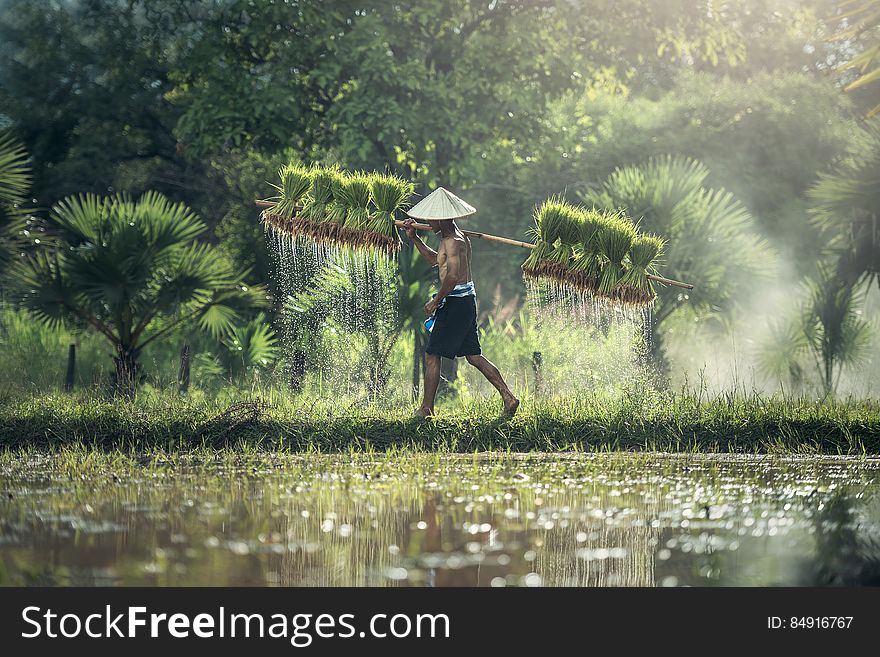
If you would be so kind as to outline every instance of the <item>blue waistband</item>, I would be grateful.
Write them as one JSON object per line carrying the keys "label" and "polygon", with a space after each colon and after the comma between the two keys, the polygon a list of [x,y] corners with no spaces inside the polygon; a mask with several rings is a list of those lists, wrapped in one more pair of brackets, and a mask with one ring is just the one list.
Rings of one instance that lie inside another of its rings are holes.
{"label": "blue waistband", "polygon": [[446,296],[455,297],[460,297],[475,296],[475,286],[473,281],[469,281],[458,285]]}

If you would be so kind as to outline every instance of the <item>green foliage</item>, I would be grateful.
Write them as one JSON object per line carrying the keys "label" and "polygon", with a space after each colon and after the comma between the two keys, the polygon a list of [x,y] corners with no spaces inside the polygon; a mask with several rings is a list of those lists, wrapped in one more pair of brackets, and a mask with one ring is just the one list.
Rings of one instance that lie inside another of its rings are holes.
{"label": "green foliage", "polygon": [[858,146],[853,148],[847,159],[832,173],[822,174],[816,184],[809,192],[813,205],[811,212],[837,262],[837,272],[849,285],[856,285],[864,279],[875,279],[880,286],[880,219],[877,212],[880,207],[880,127],[867,130]]}
{"label": "green foliage", "polygon": [[7,211],[22,202],[25,198],[31,182],[30,170],[27,161],[28,157],[23,145],[9,134],[0,133],[0,205]]}
{"label": "green foliage", "polygon": [[803,74],[788,73],[773,75],[757,72],[747,81],[706,75],[681,75],[668,92],[627,97],[601,92],[567,96],[551,106],[548,116],[550,128],[540,141],[529,144],[521,157],[532,156],[517,176],[521,188],[538,197],[566,187],[572,193],[582,193],[593,184],[612,175],[617,168],[641,165],[647,160],[671,154],[702,161],[709,171],[704,184],[729,190],[748,208],[758,230],[800,260],[814,252],[819,239],[814,231],[804,227],[803,216],[809,203],[805,193],[832,159],[845,153],[855,135],[850,103],[836,88]]}
{"label": "green foliage", "polygon": [[274,298],[279,296],[278,283],[272,276],[272,264],[264,229],[258,220],[259,212],[253,201],[266,195],[268,185],[280,168],[293,159],[292,152],[270,157],[253,151],[227,153],[211,162],[212,180],[216,181],[216,199],[209,207],[210,214],[220,218],[214,232],[219,247],[232,262],[235,269],[249,273],[246,280],[250,283],[267,283]]}
{"label": "green foliage", "polygon": [[201,201],[195,186],[203,177],[201,165],[181,161],[182,148],[173,133],[179,112],[165,97],[172,87],[169,78],[169,57],[179,51],[172,35],[182,24],[175,25],[158,5],[167,3],[128,2],[119,0],[78,0],[60,3],[44,0],[28,2],[5,2],[0,18],[0,104],[34,159],[34,196],[40,206],[48,207],[64,196],[82,192],[104,193],[123,189],[136,194],[153,187],[173,198],[185,193],[191,206]]}
{"label": "green foliage", "polygon": [[265,315],[261,313],[243,325],[233,326],[221,340],[217,349],[199,354],[196,359],[196,365],[202,377],[215,375],[225,384],[240,382],[247,377],[253,379],[261,373],[267,372],[273,365],[280,352],[277,336],[272,328],[267,324]]}
{"label": "green foliage", "polygon": [[7,394],[24,391],[36,393],[45,393],[60,390],[65,380],[69,344],[76,345],[76,368],[73,389],[96,389],[106,384],[109,372],[108,349],[103,337],[96,334],[88,334],[63,328],[50,327],[43,323],[35,322],[29,313],[15,309],[11,304],[1,304],[0,309],[0,393]]}
{"label": "green foliage", "polygon": [[63,325],[101,333],[115,349],[116,389],[130,395],[139,379],[139,358],[143,348],[182,326],[198,327],[218,337],[233,327],[241,310],[264,303],[264,289],[241,284],[241,275],[212,246],[194,241],[206,227],[185,205],[172,203],[159,193],[149,192],[136,201],[124,196],[102,198],[89,194],[63,200],[54,207],[50,220],[60,242],[60,249],[40,248],[25,258],[17,272],[20,288],[19,301],[36,319],[51,326]]}
{"label": "green foliage", "polygon": [[0,274],[4,273],[9,262],[12,250],[17,242],[16,234],[22,225],[22,218],[19,206],[24,202],[31,183],[31,177],[27,154],[21,143],[14,139],[11,134],[0,132]]}
{"label": "green foliage", "polygon": [[[841,70],[856,69],[858,76],[845,87],[845,91],[852,91],[880,81],[880,0],[846,0],[838,4],[839,13],[834,18],[846,26],[842,30],[833,34],[830,40],[845,43],[849,45],[863,40],[867,42],[859,52],[840,67]],[[867,111],[867,119],[880,113],[880,103]]]}
{"label": "green foliage", "polygon": [[[765,241],[757,236],[751,215],[732,194],[722,189],[710,189],[704,186],[710,172],[703,164],[687,158],[663,157],[651,159],[643,165],[620,168],[599,185],[582,196],[587,202],[602,207],[624,209],[628,215],[639,220],[640,228],[661,235],[668,241],[663,270],[665,276],[695,284],[695,289],[686,292],[663,285],[659,288],[654,330],[680,306],[689,305],[704,319],[722,319],[731,317],[743,296],[743,291],[756,287],[772,266],[773,256]],[[660,342],[655,332],[655,345]]]}
{"label": "green foliage", "polygon": [[774,325],[771,335],[758,356],[764,373],[788,381],[792,388],[802,388],[808,383],[805,371],[811,361],[824,396],[829,396],[836,391],[842,373],[845,369],[857,367],[869,348],[872,337],[872,326],[863,317],[864,295],[837,275],[831,266],[822,263],[816,276],[805,281],[804,298],[796,315]]}
{"label": "green foliage", "polygon": [[860,316],[859,310],[863,300],[851,286],[836,276],[830,268],[821,266],[818,276],[807,283],[809,298],[803,310],[802,325],[806,343],[817,363],[822,379],[825,395],[830,394],[835,389],[841,367],[856,364],[867,348],[870,337],[870,327]]}

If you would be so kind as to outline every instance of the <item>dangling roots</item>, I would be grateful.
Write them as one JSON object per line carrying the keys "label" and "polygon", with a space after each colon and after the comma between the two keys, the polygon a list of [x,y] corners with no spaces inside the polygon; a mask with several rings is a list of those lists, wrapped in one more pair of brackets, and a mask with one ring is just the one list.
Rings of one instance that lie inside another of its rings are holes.
{"label": "dangling roots", "polygon": [[549,279],[579,291],[586,292],[595,296],[607,299],[621,305],[633,307],[647,306],[654,303],[656,296],[652,289],[640,289],[630,285],[619,284],[608,294],[600,292],[599,280],[581,271],[571,271],[564,264],[543,260],[532,266],[523,265],[522,270],[526,276],[538,280]]}
{"label": "dangling roots", "polygon": [[370,231],[358,231],[347,228],[341,224],[332,222],[318,222],[298,216],[287,218],[278,215],[266,210],[261,215],[263,223],[276,231],[293,236],[305,236],[320,244],[331,244],[356,248],[368,248],[390,255],[400,250],[400,241],[389,236]]}

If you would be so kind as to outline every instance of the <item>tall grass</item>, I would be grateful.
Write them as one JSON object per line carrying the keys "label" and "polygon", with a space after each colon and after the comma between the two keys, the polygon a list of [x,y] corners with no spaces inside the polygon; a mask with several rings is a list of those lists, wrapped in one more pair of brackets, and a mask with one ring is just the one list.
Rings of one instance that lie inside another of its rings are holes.
{"label": "tall grass", "polygon": [[111,401],[86,394],[47,394],[39,396],[10,396],[0,399],[0,446],[50,448],[80,444],[109,449],[181,449],[201,446],[300,451],[383,450],[401,448],[459,452],[491,450],[522,451],[599,450],[822,453],[837,454],[880,454],[880,406],[877,402],[819,403],[811,400],[722,395],[707,400],[688,393],[669,393],[652,401],[628,394],[614,400],[597,395],[559,398],[526,398],[519,414],[513,419],[502,418],[494,401],[446,402],[435,419],[424,422],[411,417],[412,408],[308,396],[291,397],[283,390],[269,388],[225,396],[184,398],[168,394],[140,394],[133,402]]}

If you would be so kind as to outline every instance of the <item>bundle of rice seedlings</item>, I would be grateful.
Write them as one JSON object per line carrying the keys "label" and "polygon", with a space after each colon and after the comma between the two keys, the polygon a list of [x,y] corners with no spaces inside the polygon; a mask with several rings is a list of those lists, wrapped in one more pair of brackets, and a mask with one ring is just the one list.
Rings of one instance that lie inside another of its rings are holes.
{"label": "bundle of rice seedlings", "polygon": [[565,203],[558,226],[558,238],[554,243],[554,248],[548,255],[548,260],[552,263],[559,266],[560,271],[567,269],[573,256],[573,251],[579,240],[581,229],[581,218],[582,214],[579,208]]}
{"label": "bundle of rice seedlings", "polygon": [[370,204],[372,188],[370,176],[363,172],[357,172],[352,174],[344,180],[339,193],[341,202],[346,210],[346,214],[344,226],[344,232],[340,232],[340,237],[353,246],[365,245],[367,241],[364,234],[368,230],[371,220]]}
{"label": "bundle of rice seedlings", "polygon": [[536,277],[545,276],[558,279],[562,278],[572,255],[579,231],[579,220],[577,208],[567,203],[557,196],[553,196],[536,208],[534,215],[535,225],[530,231],[536,245],[522,267],[525,274]]}
{"label": "bundle of rice seedlings", "polygon": [[613,300],[617,300],[618,288],[624,276],[624,260],[627,256],[634,240],[637,235],[637,230],[633,224],[628,221],[622,212],[605,214],[603,225],[596,234],[598,256],[602,264],[601,274],[599,280],[598,293],[602,296]]}
{"label": "bundle of rice seedlings", "polygon": [[328,231],[332,236],[345,222],[347,211],[343,198],[343,191],[347,174],[339,169],[331,169],[332,179],[330,187],[332,196],[332,200],[327,204],[326,211],[325,221]]}
{"label": "bundle of rice seedlings", "polygon": [[634,239],[630,248],[628,256],[628,267],[621,281],[624,297],[620,299],[625,303],[638,305],[652,302],[656,296],[651,281],[647,278],[647,274],[656,274],[656,264],[663,253],[665,242],[662,238],[654,235],[639,233]]}
{"label": "bundle of rice seedlings", "polygon": [[593,208],[589,209],[580,208],[580,228],[578,242],[574,249],[574,256],[570,268],[569,282],[579,289],[594,292],[598,289],[599,276],[601,271],[601,265],[598,254],[597,236],[604,223],[604,215]]}
{"label": "bundle of rice seedlings", "polygon": [[312,182],[309,192],[304,201],[302,216],[310,221],[319,223],[325,221],[328,207],[333,199],[332,187],[337,169],[314,166],[311,171],[311,178]]}
{"label": "bundle of rice seedlings", "polygon": [[399,234],[394,223],[396,211],[405,207],[414,190],[414,186],[411,182],[392,174],[374,174],[372,178],[371,190],[373,203],[376,209],[370,222],[368,229],[371,238],[377,248],[389,251],[400,249],[400,239]]}
{"label": "bundle of rice seedlings", "polygon": [[307,167],[296,163],[290,163],[278,169],[280,184],[271,184],[279,193],[277,204],[269,211],[263,213],[263,220],[268,224],[279,230],[293,232],[292,226],[301,209],[303,200],[311,186],[311,172]]}

